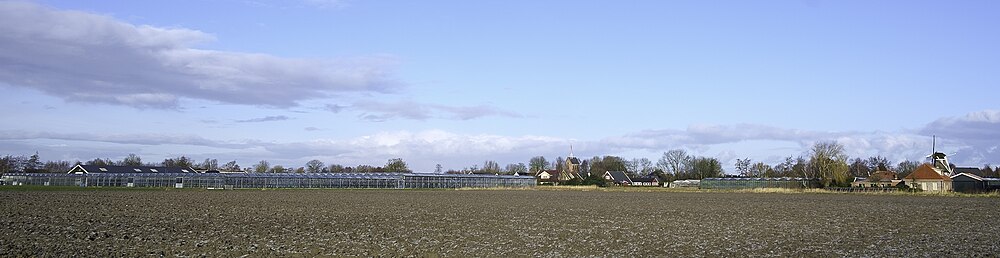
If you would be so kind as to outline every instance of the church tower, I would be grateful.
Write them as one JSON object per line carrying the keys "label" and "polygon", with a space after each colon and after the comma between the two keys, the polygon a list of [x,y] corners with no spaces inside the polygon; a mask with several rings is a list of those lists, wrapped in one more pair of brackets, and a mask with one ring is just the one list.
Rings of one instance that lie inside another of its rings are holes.
{"label": "church tower", "polygon": [[580,166],[581,162],[578,158],[574,156],[573,152],[573,148],[571,144],[570,148],[570,152],[569,156],[565,159],[565,172],[582,178],[586,176],[580,174]]}

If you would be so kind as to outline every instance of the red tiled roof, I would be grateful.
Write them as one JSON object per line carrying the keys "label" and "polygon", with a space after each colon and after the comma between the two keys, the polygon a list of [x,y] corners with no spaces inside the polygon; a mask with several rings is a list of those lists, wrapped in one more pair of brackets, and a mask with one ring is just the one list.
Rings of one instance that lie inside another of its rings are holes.
{"label": "red tiled roof", "polygon": [[949,177],[943,176],[933,169],[930,164],[924,163],[911,173],[912,174],[907,175],[904,179],[927,179],[934,180],[953,181]]}
{"label": "red tiled roof", "polygon": [[879,182],[890,182],[893,180],[897,179],[897,175],[895,172],[887,171],[877,171],[871,174],[873,175],[869,177],[868,176],[867,181],[871,182],[875,182],[872,180],[878,179]]}

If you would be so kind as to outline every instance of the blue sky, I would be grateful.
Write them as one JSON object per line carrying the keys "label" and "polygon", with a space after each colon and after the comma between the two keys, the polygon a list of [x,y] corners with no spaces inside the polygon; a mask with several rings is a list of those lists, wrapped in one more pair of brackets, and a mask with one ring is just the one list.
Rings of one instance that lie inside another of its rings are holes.
{"label": "blue sky", "polygon": [[287,166],[299,166],[312,159],[347,165],[382,164],[389,158],[401,157],[417,170],[429,171],[438,163],[454,170],[497,159],[500,163],[525,162],[534,155],[566,156],[572,144],[577,156],[614,155],[655,159],[665,150],[682,148],[693,154],[718,157],[727,165],[742,157],[773,163],[785,156],[802,154],[814,141],[840,141],[852,156],[884,155],[895,161],[920,159],[929,152],[931,134],[941,137],[939,146],[961,165],[1000,164],[1000,89],[1000,36],[995,31],[1000,3],[993,1],[411,1],[257,1],[223,0],[215,1],[0,1],[0,83],[2,116],[0,152],[14,154],[40,153],[44,159],[88,160],[99,157],[117,159],[134,152],[149,161],[184,155],[198,159],[236,160],[246,166],[263,159]]}

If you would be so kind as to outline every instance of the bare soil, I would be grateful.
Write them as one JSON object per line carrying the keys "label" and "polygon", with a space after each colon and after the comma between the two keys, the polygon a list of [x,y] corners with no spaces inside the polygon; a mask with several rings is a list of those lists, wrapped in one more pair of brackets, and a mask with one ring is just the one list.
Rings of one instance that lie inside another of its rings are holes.
{"label": "bare soil", "polygon": [[1000,198],[979,198],[829,194],[738,193],[499,190],[469,191],[443,190],[188,190],[112,191],[92,190],[88,191],[0,191],[0,257],[23,256],[223,256],[572,256],[714,256],[873,256],[996,257],[1000,252]]}

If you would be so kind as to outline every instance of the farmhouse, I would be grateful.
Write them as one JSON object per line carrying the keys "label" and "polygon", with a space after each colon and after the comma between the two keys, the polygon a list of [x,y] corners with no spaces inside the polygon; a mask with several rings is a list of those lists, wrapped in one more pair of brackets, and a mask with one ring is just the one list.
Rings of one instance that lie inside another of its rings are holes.
{"label": "farmhouse", "polygon": [[539,184],[546,184],[557,185],[566,181],[571,180],[575,177],[573,174],[558,170],[543,170],[536,175]]}
{"label": "farmhouse", "polygon": [[950,173],[950,169],[946,170],[942,169],[940,170],[936,169],[929,164],[925,163],[920,166],[904,178],[904,182],[911,187],[925,191],[934,191],[939,192],[950,191],[952,187],[952,179],[944,175],[946,173]]}
{"label": "farmhouse", "polygon": [[606,171],[604,177],[605,180],[610,182],[614,185],[625,186],[630,185],[634,182],[622,171]]}
{"label": "farmhouse", "polygon": [[852,187],[880,187],[885,188],[894,187],[902,181],[898,179],[898,175],[894,172],[890,171],[876,171],[866,178],[855,178],[855,182],[852,182]]}

